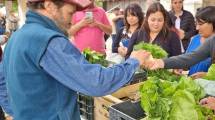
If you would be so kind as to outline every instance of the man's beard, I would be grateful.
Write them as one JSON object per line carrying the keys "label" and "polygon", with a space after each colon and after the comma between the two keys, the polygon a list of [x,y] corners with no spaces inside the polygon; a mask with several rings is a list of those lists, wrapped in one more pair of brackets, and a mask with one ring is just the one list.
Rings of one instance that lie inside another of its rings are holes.
{"label": "man's beard", "polygon": [[68,37],[69,36],[68,31],[69,28],[65,27],[63,22],[64,21],[55,19],[54,21],[55,23],[61,31],[62,31],[64,35]]}

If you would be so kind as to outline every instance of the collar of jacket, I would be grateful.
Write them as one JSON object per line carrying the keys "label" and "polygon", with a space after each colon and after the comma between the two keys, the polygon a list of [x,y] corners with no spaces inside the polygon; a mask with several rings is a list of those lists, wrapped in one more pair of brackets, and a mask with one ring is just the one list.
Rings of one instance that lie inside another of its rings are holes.
{"label": "collar of jacket", "polygon": [[[174,16],[174,20],[178,19],[177,18],[175,15],[175,12],[172,10],[171,9],[170,14],[172,14]],[[180,17],[179,15],[180,19],[181,19],[184,13],[184,10],[182,10]]]}
{"label": "collar of jacket", "polygon": [[49,29],[51,29],[60,33],[64,34],[64,33],[55,23],[55,22],[46,16],[40,14],[40,13],[30,10],[29,10],[26,15],[26,24],[38,24],[43,26]]}

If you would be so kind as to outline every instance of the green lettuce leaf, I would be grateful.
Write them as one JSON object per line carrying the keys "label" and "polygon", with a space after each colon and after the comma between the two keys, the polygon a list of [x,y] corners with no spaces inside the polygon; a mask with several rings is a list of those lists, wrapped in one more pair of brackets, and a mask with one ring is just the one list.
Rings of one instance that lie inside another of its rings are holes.
{"label": "green lettuce leaf", "polygon": [[134,46],[134,50],[138,50],[142,49],[147,51],[151,53],[153,57],[154,58],[161,59],[159,58],[164,58],[168,56],[167,52],[159,46],[154,44],[146,43],[142,42]]}
{"label": "green lettuce leaf", "polygon": [[178,90],[178,92],[177,90],[173,96],[172,100],[173,104],[171,108],[170,115],[170,119],[173,120],[198,120],[198,113],[195,108],[195,99],[193,95],[189,92],[185,90]]}
{"label": "green lettuce leaf", "polygon": [[215,64],[212,64],[209,69],[205,77],[204,78],[204,79],[211,80],[215,80]]}

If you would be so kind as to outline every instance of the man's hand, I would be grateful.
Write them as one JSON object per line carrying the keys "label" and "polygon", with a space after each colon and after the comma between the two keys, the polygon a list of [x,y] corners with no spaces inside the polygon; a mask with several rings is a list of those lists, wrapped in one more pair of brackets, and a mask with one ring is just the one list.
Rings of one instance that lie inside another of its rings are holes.
{"label": "man's hand", "polygon": [[164,68],[164,63],[162,59],[153,59],[153,60],[146,62],[148,63],[144,66],[147,68],[151,70],[156,70],[157,69]]}
{"label": "man's hand", "polygon": [[137,51],[133,51],[130,56],[132,58],[134,58],[138,60],[140,64],[140,66],[144,66],[145,62],[149,57],[151,55],[150,52],[148,52],[143,50],[139,50]]}
{"label": "man's hand", "polygon": [[125,57],[127,53],[127,47],[121,46],[119,47],[118,48],[118,52],[121,56]]}

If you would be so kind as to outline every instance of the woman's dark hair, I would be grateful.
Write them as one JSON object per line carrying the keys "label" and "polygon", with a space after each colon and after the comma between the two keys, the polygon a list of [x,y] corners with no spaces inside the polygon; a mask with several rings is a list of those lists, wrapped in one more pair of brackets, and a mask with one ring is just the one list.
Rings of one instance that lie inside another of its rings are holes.
{"label": "woman's dark hair", "polygon": [[127,18],[129,12],[131,15],[132,15],[137,17],[139,21],[138,25],[139,23],[139,25],[137,29],[139,29],[141,26],[143,22],[144,18],[144,14],[141,7],[139,5],[135,3],[128,5],[125,10],[124,13],[125,22],[126,30],[129,30],[130,26],[126,18]]}
{"label": "woman's dark hair", "polygon": [[170,14],[167,10],[166,12],[167,22],[168,29],[169,28],[175,27],[173,21],[172,22]]}
{"label": "woman's dark hair", "polygon": [[196,17],[196,21],[200,23],[211,23],[213,26],[213,31],[215,31],[215,6],[206,6],[208,7],[201,8],[198,10],[195,17]]}
{"label": "woman's dark hair", "polygon": [[146,16],[144,22],[142,26],[143,27],[141,28],[145,30],[147,34],[146,33],[147,41],[151,40],[150,39],[150,31],[148,21],[149,16],[154,13],[158,12],[158,11],[162,13],[164,18],[164,24],[162,29],[159,34],[161,33],[162,37],[162,40],[166,40],[164,39],[168,36],[169,30],[167,23],[168,22],[167,13],[165,9],[162,4],[158,3],[160,2],[156,2],[152,4],[151,4],[148,9],[146,13]]}
{"label": "woman's dark hair", "polygon": [[[33,10],[40,9],[44,9],[44,1],[40,1],[42,2],[27,2],[27,5],[29,9]],[[57,7],[58,5],[58,8],[62,7],[64,4],[65,3],[61,0],[51,0]]]}

